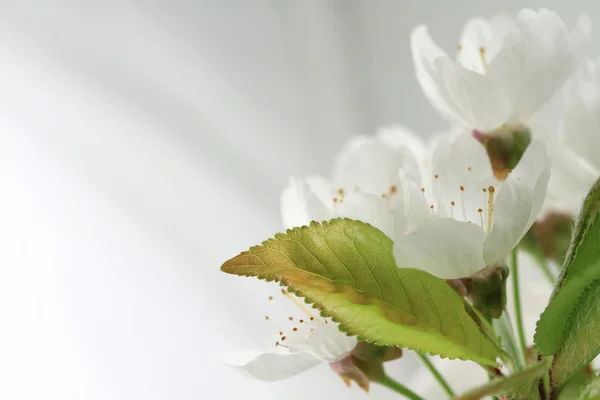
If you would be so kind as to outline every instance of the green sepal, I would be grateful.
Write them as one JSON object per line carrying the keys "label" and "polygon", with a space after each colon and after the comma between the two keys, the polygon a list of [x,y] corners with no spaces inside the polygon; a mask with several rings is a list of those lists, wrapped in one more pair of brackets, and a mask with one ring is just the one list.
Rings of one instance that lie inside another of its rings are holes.
{"label": "green sepal", "polygon": [[475,308],[486,316],[491,317],[496,319],[500,318],[506,307],[507,296],[506,293],[506,282],[509,272],[508,266],[502,264],[486,267],[471,277],[463,279],[467,292],[468,297]]}

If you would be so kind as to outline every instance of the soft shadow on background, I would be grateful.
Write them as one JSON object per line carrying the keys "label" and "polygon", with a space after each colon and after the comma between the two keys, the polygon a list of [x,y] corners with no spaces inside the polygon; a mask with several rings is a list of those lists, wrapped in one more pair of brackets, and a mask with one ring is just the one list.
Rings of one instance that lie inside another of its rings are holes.
{"label": "soft shadow on background", "polygon": [[[0,158],[2,185],[0,200],[0,269],[0,398],[15,399],[202,399],[283,398],[288,399],[367,398],[355,387],[350,390],[325,365],[281,383],[268,384],[242,379],[217,362],[214,356],[237,348],[260,345],[265,340],[263,287],[252,281],[225,275],[218,270],[224,260],[282,230],[279,211],[279,193],[290,174],[329,173],[334,155],[350,135],[374,132],[377,127],[402,123],[424,136],[446,127],[424,98],[414,78],[409,46],[409,31],[419,23],[428,23],[433,38],[450,52],[456,47],[461,26],[469,17],[542,6],[542,2],[424,1],[213,1],[87,1],[1,2],[0,9]],[[600,6],[590,1],[543,1],[571,26],[580,13],[586,13],[600,25]],[[394,373],[408,383],[415,364],[411,358],[394,363]],[[371,398],[392,399],[395,395],[374,387]],[[549,124],[556,119],[551,106],[547,112]],[[595,33],[591,54],[599,55]]]}

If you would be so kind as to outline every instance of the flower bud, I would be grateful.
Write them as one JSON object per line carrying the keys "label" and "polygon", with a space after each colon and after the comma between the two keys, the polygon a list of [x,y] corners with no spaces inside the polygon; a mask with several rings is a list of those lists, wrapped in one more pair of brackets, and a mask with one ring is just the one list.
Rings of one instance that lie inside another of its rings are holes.
{"label": "flower bud", "polygon": [[500,180],[505,180],[508,175],[517,165],[528,146],[531,142],[531,134],[529,129],[525,125],[511,126],[506,125],[490,133],[485,133],[475,130],[473,132],[473,137],[476,139],[485,147],[488,154],[495,177]]}
{"label": "flower bud", "polygon": [[509,268],[503,263],[492,265],[486,267],[473,276],[461,279],[462,283],[466,289],[467,297],[473,305],[473,307],[486,316],[494,318],[500,318],[506,306],[506,280],[509,274]]}

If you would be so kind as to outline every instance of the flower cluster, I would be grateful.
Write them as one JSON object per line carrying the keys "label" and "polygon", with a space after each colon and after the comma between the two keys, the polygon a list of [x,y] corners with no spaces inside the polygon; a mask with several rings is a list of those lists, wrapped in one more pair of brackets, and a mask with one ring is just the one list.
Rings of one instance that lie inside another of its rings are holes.
{"label": "flower cluster", "polygon": [[[561,213],[574,218],[579,212],[582,201],[600,174],[600,60],[584,59],[591,29],[589,20],[582,16],[571,30],[553,11],[524,9],[515,16],[499,15],[491,19],[473,18],[465,24],[453,59],[432,41],[426,26],[418,26],[412,32],[411,43],[416,79],[435,110],[449,121],[448,132],[426,142],[418,135],[401,126],[383,129],[375,135],[351,138],[337,156],[331,176],[292,177],[281,195],[281,210],[284,227],[290,229],[336,218],[347,218],[368,223],[382,232],[393,242],[393,257],[398,268],[422,270],[445,281],[478,308],[476,277],[489,276],[483,271],[502,266],[532,228],[549,215]],[[265,349],[234,353],[224,357],[224,361],[250,376],[263,380],[275,380],[285,378],[321,363],[330,363],[336,371],[356,354],[357,337],[340,332],[337,318],[322,317],[295,295],[284,289],[277,299],[285,296],[301,315],[283,315],[274,331],[277,335]],[[549,100],[562,90],[564,111],[553,132],[537,123],[536,114]],[[356,367],[371,380],[378,381],[362,368]],[[355,360],[353,367],[366,364]]]}

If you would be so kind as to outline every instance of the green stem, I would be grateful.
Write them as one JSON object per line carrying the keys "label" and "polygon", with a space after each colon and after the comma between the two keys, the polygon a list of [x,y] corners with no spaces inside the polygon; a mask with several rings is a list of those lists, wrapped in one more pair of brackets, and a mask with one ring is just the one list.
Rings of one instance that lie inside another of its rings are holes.
{"label": "green stem", "polygon": [[384,377],[376,382],[386,387],[391,390],[396,392],[411,400],[424,400],[424,399],[400,383],[394,380],[385,374]]}
{"label": "green stem", "polygon": [[418,355],[429,370],[451,399],[455,396],[455,395],[452,389],[448,383],[443,377],[426,355],[417,352]]}
{"label": "green stem", "polygon": [[539,246],[536,247],[531,253],[540,267],[546,278],[553,287],[557,284],[557,280],[554,274],[551,270],[546,258],[543,253]]}
{"label": "green stem", "polygon": [[517,255],[518,249],[514,248],[511,254],[511,270],[513,289],[513,293],[515,309],[515,316],[517,328],[517,332],[520,345],[523,354],[525,360],[527,347],[525,337],[523,322],[521,303],[520,295],[518,266]]}

